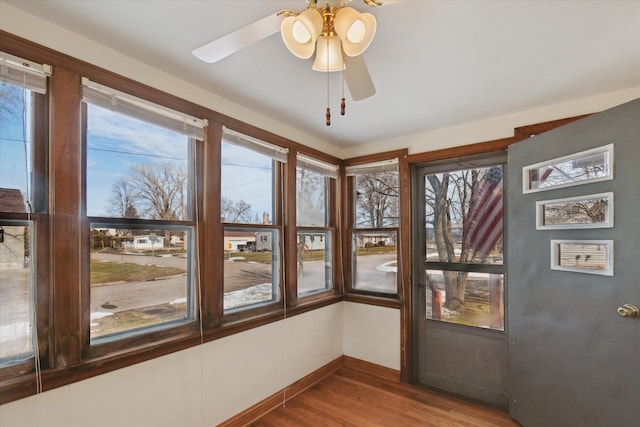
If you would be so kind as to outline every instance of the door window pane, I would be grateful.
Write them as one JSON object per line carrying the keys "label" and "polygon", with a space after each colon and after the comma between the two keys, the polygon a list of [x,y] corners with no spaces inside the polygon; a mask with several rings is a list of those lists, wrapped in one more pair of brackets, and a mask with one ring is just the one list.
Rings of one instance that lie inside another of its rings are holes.
{"label": "door window pane", "polygon": [[397,294],[397,231],[353,232],[353,245],[352,264],[354,288],[360,290]]}
{"label": "door window pane", "polygon": [[[422,280],[426,287],[426,318],[446,322],[489,329],[504,330],[503,205],[503,165],[494,163],[494,159],[470,159],[469,163],[477,162],[484,165],[465,169],[452,169],[436,173],[423,174],[424,192],[424,240],[426,277]],[[460,163],[451,166],[456,168]]]}
{"label": "door window pane", "polygon": [[503,264],[502,246],[503,238],[503,183],[501,165],[491,167],[461,170],[427,175],[425,177],[426,262]]}
{"label": "door window pane", "polygon": [[91,338],[95,339],[125,332],[132,332],[155,326],[167,325],[194,319],[192,279],[191,275],[193,227],[179,226],[155,226],[147,229],[133,228],[114,228],[106,224],[91,224],[90,297]]}
{"label": "door window pane", "polygon": [[[490,329],[504,330],[504,278],[502,274],[432,270],[426,270],[427,282],[426,303],[426,318],[465,325]],[[446,307],[446,302],[454,299],[459,300],[463,304],[456,309]]]}

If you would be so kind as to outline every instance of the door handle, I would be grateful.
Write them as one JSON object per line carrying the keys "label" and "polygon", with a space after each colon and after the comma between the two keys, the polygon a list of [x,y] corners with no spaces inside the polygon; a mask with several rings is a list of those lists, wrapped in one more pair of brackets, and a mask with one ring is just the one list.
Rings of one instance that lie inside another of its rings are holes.
{"label": "door handle", "polygon": [[640,317],[640,309],[634,305],[630,304],[624,304],[624,305],[618,308],[617,311],[618,314],[623,317],[636,318]]}

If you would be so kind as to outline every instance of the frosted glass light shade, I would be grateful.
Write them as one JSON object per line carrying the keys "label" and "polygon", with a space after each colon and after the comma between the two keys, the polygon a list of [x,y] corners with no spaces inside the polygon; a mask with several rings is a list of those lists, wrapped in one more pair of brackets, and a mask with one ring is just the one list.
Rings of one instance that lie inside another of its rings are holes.
{"label": "frosted glass light shade", "polygon": [[349,7],[342,7],[336,12],[334,20],[334,29],[337,35],[340,37],[345,54],[352,57],[361,55],[370,45],[375,35],[377,24],[375,17],[371,14],[367,13],[361,13],[354,9]]}
{"label": "frosted glass light shade", "polygon": [[313,70],[323,72],[327,72],[342,71],[345,67],[341,51],[341,44],[339,36],[321,36],[317,42],[317,51],[314,63],[312,67]]}
{"label": "frosted glass light shade", "polygon": [[281,34],[284,42],[288,49],[296,56],[302,59],[306,59],[311,57],[315,49],[315,43],[322,31],[323,25],[323,19],[318,10],[310,8],[295,16],[291,16],[284,19],[281,25]]}

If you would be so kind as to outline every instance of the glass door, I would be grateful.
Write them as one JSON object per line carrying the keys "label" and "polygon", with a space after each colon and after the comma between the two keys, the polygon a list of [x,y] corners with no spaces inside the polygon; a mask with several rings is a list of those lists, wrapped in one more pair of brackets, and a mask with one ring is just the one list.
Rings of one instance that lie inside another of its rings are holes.
{"label": "glass door", "polygon": [[459,159],[453,162],[422,165],[414,170],[414,236],[416,259],[423,261],[415,265],[416,288],[414,329],[417,333],[417,379],[420,383],[486,402],[506,407],[507,341],[505,331],[505,308],[504,221],[505,155]]}

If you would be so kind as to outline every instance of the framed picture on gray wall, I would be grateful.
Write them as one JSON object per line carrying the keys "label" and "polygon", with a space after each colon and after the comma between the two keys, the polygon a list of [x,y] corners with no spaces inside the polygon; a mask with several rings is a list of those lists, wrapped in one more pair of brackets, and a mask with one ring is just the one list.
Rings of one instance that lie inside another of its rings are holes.
{"label": "framed picture on gray wall", "polygon": [[536,229],[540,230],[547,229],[577,229],[600,228],[612,228],[614,225],[614,196],[613,192],[609,192],[551,200],[544,200],[536,202]]}
{"label": "framed picture on gray wall", "polygon": [[551,189],[560,188],[613,179],[614,144],[606,145],[523,167],[523,193],[539,192]]}
{"label": "framed picture on gray wall", "polygon": [[613,240],[551,240],[551,269],[600,275],[613,276]]}

